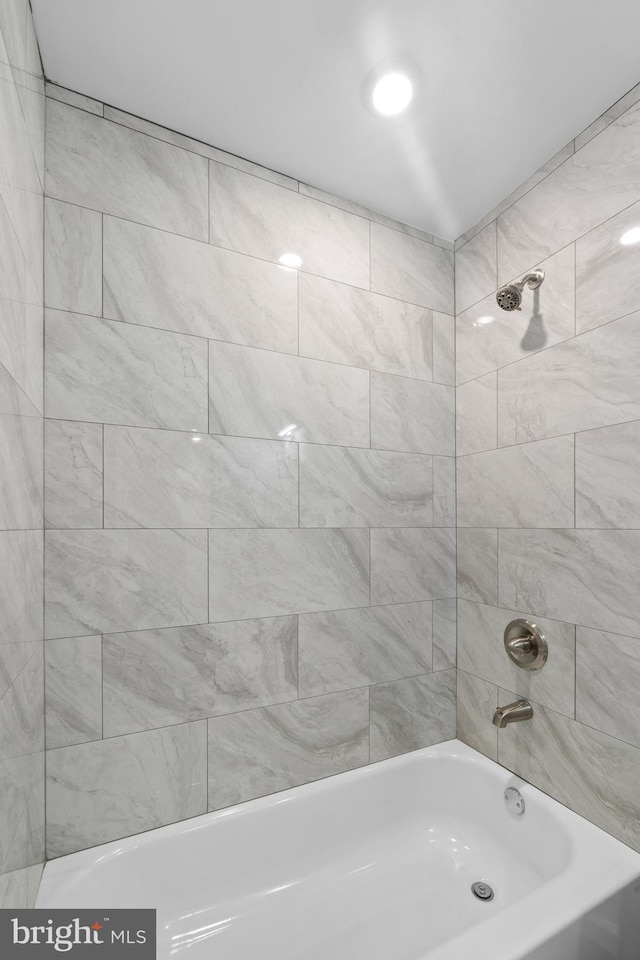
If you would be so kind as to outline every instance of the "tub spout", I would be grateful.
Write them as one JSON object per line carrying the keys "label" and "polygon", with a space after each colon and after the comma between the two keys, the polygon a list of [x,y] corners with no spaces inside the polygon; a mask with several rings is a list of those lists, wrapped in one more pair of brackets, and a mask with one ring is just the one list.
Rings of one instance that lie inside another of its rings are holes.
{"label": "tub spout", "polygon": [[533,718],[533,710],[532,706],[528,700],[522,699],[508,705],[498,708],[495,713],[493,719],[493,723],[499,728],[504,728],[510,723],[527,720]]}

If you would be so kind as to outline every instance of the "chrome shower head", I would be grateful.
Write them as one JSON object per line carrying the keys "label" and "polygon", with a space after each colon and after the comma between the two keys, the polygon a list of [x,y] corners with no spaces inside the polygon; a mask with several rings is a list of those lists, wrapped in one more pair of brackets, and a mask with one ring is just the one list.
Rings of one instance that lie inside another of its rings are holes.
{"label": "chrome shower head", "polygon": [[521,309],[522,296],[525,285],[532,289],[538,288],[544,280],[544,271],[540,269],[526,274],[521,280],[504,286],[497,291],[496,300],[500,308],[508,312]]}

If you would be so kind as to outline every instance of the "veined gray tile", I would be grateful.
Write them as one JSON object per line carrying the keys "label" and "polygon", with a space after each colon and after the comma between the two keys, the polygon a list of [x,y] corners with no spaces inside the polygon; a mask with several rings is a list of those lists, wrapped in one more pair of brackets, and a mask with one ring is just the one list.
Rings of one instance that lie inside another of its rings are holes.
{"label": "veined gray tile", "polygon": [[[575,628],[573,624],[540,618],[529,608],[518,611],[458,600],[458,668],[496,685],[512,690],[519,695],[571,717],[575,715]],[[543,632],[549,645],[549,658],[541,671],[524,671],[512,662],[505,653],[503,640],[505,628],[511,620],[523,617],[535,622]]]}
{"label": "veined gray tile", "polygon": [[493,716],[498,705],[497,686],[457,669],[457,738],[491,759],[497,762],[498,740],[498,730],[493,724]]}
{"label": "veined gray tile", "polygon": [[592,123],[581,132],[575,139],[575,150],[577,151],[583,147],[599,133],[608,126],[634,104],[640,100],[640,84],[635,86]]}
{"label": "veined gray tile", "polygon": [[41,642],[26,642],[22,639],[13,643],[5,636],[4,641],[0,643],[0,700],[14,683],[26,665],[34,655],[40,651]]}
{"label": "veined gray tile", "polygon": [[207,431],[207,342],[201,339],[122,323],[55,311],[46,311],[47,343],[45,370],[45,383],[47,416],[60,419],[93,421],[200,431]]}
{"label": "veined gray tile", "polygon": [[637,241],[640,234],[640,203],[636,203],[615,217],[605,222],[577,241],[576,248],[576,331],[581,333],[640,309],[640,284]]}
{"label": "veined gray tile", "polygon": [[634,314],[588,332],[539,354],[500,370],[498,378],[498,434],[501,445],[521,442],[629,421],[640,417],[640,380],[636,362],[640,346],[640,314]]}
{"label": "veined gray tile", "polygon": [[491,293],[497,286],[497,252],[496,221],[494,220],[455,252],[455,278],[456,312],[460,313]]}
{"label": "veined gray tile", "polygon": [[432,604],[433,612],[433,671],[439,671],[456,667],[456,646],[457,640],[456,633],[457,629],[456,598],[434,600]]}
{"label": "veined gray tile", "polygon": [[447,456],[455,456],[455,391],[453,387],[379,373],[371,373],[371,439],[372,447],[389,450],[398,450]]}
{"label": "veined gray tile", "polygon": [[371,223],[371,288],[376,292],[421,305],[449,315],[454,315],[454,286],[453,253],[442,248],[376,223]]}
{"label": "veined gray tile", "polygon": [[41,417],[21,417],[0,415],[0,529],[22,529],[42,527],[43,493],[43,422]]}
{"label": "veined gray tile", "polygon": [[432,311],[415,305],[314,276],[300,274],[300,355],[428,380],[432,380]]}
{"label": "veined gray tile", "polygon": [[433,381],[453,385],[455,384],[455,318],[443,313],[433,312]]}
{"label": "veined gray tile", "polygon": [[543,181],[500,216],[498,223],[499,283],[530,268],[541,259],[569,243],[639,199],[640,193],[637,170],[640,159],[640,106],[635,105],[553,172]]}
{"label": "veined gray tile", "polygon": [[102,739],[102,657],[100,636],[53,639],[45,643],[46,744],[48,749]]}
{"label": "veined gray tile", "polygon": [[275,184],[215,162],[210,162],[210,241],[214,244],[276,262],[285,253],[296,253],[302,260],[302,270],[362,287],[369,288],[369,225],[368,221]]}
{"label": "veined gray tile", "polygon": [[539,265],[545,270],[545,280],[537,291],[524,290],[522,311],[506,312],[498,308],[494,293],[459,315],[456,322],[456,355],[458,384],[475,378],[572,337],[575,331],[575,260],[573,247],[567,247]]}
{"label": "veined gray tile", "polygon": [[349,770],[367,764],[369,757],[369,690],[365,688],[244,712],[208,721],[209,750],[209,809],[213,810]]}
{"label": "veined gray tile", "polygon": [[55,100],[47,99],[47,128],[46,189],[48,196],[130,219],[186,236],[207,240],[207,162],[204,158]]}
{"label": "veined gray tile", "polygon": [[[499,763],[636,850],[640,851],[640,802],[638,798],[637,783],[640,776],[640,750],[551,710],[535,705],[533,719],[524,723],[511,724],[499,732]],[[501,690],[499,696],[508,702],[515,697],[509,692]]]}
{"label": "veined gray tile", "polygon": [[105,527],[212,528],[221,527],[298,527],[298,450],[296,444],[277,441],[248,439],[152,429],[106,426],[104,464]]}
{"label": "veined gray tile", "polygon": [[299,645],[298,660],[300,697],[308,697],[426,673],[432,670],[432,606],[430,602],[423,602],[299,615]]}
{"label": "veined gray tile", "polygon": [[[385,225],[400,232],[423,240],[430,243],[436,242],[438,238],[434,238],[432,234],[411,225],[379,213],[350,200],[337,196],[304,183],[299,182],[299,193],[306,195],[338,207],[346,211],[351,212],[366,219]],[[449,242],[441,239],[439,245],[446,247]]]}
{"label": "veined gray tile", "polygon": [[[41,413],[2,363],[0,361],[0,415],[6,415],[39,417]],[[4,303],[0,300],[0,309]]]}
{"label": "veined gray tile", "polygon": [[104,227],[104,317],[290,353],[297,353],[297,276],[295,271],[193,240],[107,216]]}
{"label": "veined gray tile", "polygon": [[11,686],[0,700],[0,761],[44,751],[44,676],[42,646],[37,644],[37,650],[25,665]]}
{"label": "veined gray tile", "polygon": [[210,362],[210,433],[357,446],[369,446],[369,372],[364,370],[212,341],[209,348]]}
{"label": "veined gray tile", "polygon": [[456,390],[456,455],[461,456],[486,450],[491,450],[497,448],[497,372],[495,371],[484,376],[460,385]]}
{"label": "veined gray tile", "polygon": [[0,300],[0,354],[3,364],[0,382],[0,413],[11,414],[42,415],[43,407],[43,308],[39,305],[23,301]]}
{"label": "veined gray tile", "polygon": [[0,568],[2,572],[0,579],[0,609],[2,613],[2,630],[0,636],[0,645],[27,645],[40,642],[43,636],[42,623],[42,584],[43,532],[41,528],[36,530],[0,531]]}
{"label": "veined gray tile", "polygon": [[45,88],[47,97],[60,101],[74,107],[88,111],[99,116],[103,116],[103,104],[99,101],[81,94],[77,93],[57,84],[47,82]]}
{"label": "veined gray tile", "polygon": [[203,721],[47,751],[47,855],[51,858],[201,814],[206,811],[206,723]]}
{"label": "veined gray tile", "polygon": [[497,564],[497,529],[457,528],[457,596],[466,600],[492,604],[496,604],[498,595]]}
{"label": "veined gray tile", "polygon": [[640,645],[637,639],[578,627],[576,641],[576,719],[610,735],[640,747],[640,715],[636,709],[629,707],[637,702],[637,692],[640,682]]}
{"label": "veined gray tile", "polygon": [[363,606],[369,603],[369,533],[362,529],[303,529],[297,530],[220,530],[210,532],[210,605],[209,618],[212,622]]}
{"label": "veined gray tile", "polygon": [[481,230],[528,192],[538,183],[575,153],[574,140],[572,139],[529,177],[522,182],[506,197],[486,214],[478,222],[455,241],[455,247],[456,251]]}
{"label": "veined gray tile", "polygon": [[574,527],[574,441],[572,436],[564,436],[457,458],[458,525],[464,527]]}
{"label": "veined gray tile", "polygon": [[434,526],[455,527],[456,523],[456,462],[454,457],[433,457],[433,474]]}
{"label": "veined gray tile", "polygon": [[237,169],[296,191],[298,190],[298,181],[265,167],[221,150],[203,142],[189,137],[129,113],[105,105],[104,114],[106,118],[140,132],[178,146]]}
{"label": "veined gray tile", "polygon": [[[42,793],[44,778],[44,759],[42,753],[33,753],[0,761],[0,793],[3,798],[2,816],[0,816],[0,870],[7,863],[17,835],[21,828],[25,812],[37,810]],[[35,847],[43,830],[34,825],[34,831],[38,836],[33,838]],[[23,847],[28,847],[28,839],[22,836]]]}
{"label": "veined gray tile", "polygon": [[103,526],[103,428],[101,424],[67,421],[45,420],[45,525],[50,528],[98,528]]}
{"label": "veined gray tile", "polygon": [[456,727],[456,670],[450,670],[371,686],[371,763],[454,738]]}
{"label": "veined gray tile", "polygon": [[396,603],[454,597],[455,593],[455,530],[448,528],[430,529],[371,529],[371,599],[374,604]]}
{"label": "veined gray tile", "polygon": [[636,587],[640,581],[640,531],[615,530],[505,530],[499,533],[499,572],[500,602],[506,606],[539,611],[546,616],[599,629],[640,636],[640,595]]}
{"label": "veined gray tile", "polygon": [[638,483],[640,468],[640,421],[636,421],[576,434],[576,526],[590,528],[640,528],[640,489]]}
{"label": "veined gray tile", "polygon": [[104,640],[104,735],[111,736],[226,714],[297,699],[297,625],[295,616],[261,620],[248,620],[106,636]]}
{"label": "veined gray tile", "polygon": [[100,316],[102,312],[102,215],[98,212],[45,197],[45,303],[49,307],[91,315]]}
{"label": "veined gray tile", "polygon": [[81,530],[77,531],[48,531],[46,539],[47,544],[45,578],[47,593],[45,616],[46,637],[64,637],[207,622],[207,533],[202,530]]}
{"label": "veined gray tile", "polygon": [[304,444],[300,446],[300,525],[305,527],[394,526],[433,526],[433,501],[432,458],[428,456],[363,449]]}

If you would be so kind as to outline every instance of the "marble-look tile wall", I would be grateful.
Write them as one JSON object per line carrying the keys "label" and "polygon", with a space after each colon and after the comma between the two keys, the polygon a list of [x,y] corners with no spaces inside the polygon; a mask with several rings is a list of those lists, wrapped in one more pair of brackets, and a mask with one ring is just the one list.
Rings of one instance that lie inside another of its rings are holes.
{"label": "marble-look tile wall", "polygon": [[43,192],[45,95],[43,75],[28,0],[0,4],[0,607],[2,628],[0,632],[0,908],[32,907],[44,862],[44,714],[43,591]]}
{"label": "marble-look tile wall", "polygon": [[[640,605],[638,590],[640,579],[640,325],[640,121],[640,86],[629,94],[456,245],[458,598],[458,734],[462,739],[640,851]],[[504,653],[502,638],[507,621],[519,615],[537,619],[547,636],[551,655],[545,668],[531,675],[514,667]],[[539,265],[547,272],[539,292],[526,291],[522,312],[503,313],[495,303],[496,287]],[[496,705],[522,696],[534,703],[534,720],[498,731],[491,723]]]}
{"label": "marble-look tile wall", "polygon": [[[76,94],[48,86],[45,222],[45,410],[47,851],[55,856],[339,772],[455,736],[455,410],[453,245]],[[278,263],[284,253],[297,253],[304,261],[299,272]]]}

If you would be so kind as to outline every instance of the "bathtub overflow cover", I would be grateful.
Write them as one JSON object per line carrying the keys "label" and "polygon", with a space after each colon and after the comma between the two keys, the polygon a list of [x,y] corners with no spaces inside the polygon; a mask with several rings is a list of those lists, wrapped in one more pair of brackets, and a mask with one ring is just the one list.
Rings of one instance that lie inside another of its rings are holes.
{"label": "bathtub overflow cover", "polygon": [[486,901],[491,901],[494,897],[494,892],[490,885],[480,881],[472,884],[471,891],[479,899]]}

